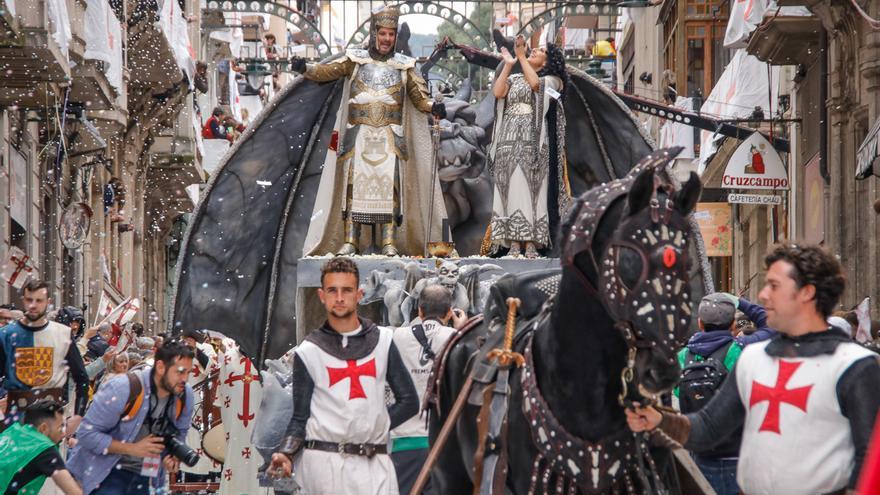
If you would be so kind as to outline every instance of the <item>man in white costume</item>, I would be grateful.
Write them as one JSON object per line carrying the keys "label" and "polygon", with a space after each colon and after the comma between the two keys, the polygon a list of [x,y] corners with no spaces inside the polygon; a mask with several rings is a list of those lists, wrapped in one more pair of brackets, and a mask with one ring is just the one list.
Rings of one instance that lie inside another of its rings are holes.
{"label": "man in white costume", "polygon": [[259,467],[263,464],[263,459],[251,442],[252,433],[258,420],[257,415],[262,397],[262,386],[259,370],[253,365],[252,361],[241,353],[238,345],[232,339],[226,338],[223,342],[225,350],[220,359],[220,380],[217,401],[226,434],[226,449],[220,481],[220,495],[256,494],[261,491],[258,476]]}
{"label": "man in white costume", "polygon": [[845,282],[839,261],[825,249],[817,246],[778,245],[766,257],[766,284],[758,295],[767,312],[768,324],[780,332],[772,339],[746,347],[731,373],[708,404],[696,413],[684,415],[658,411],[652,407],[627,410],[628,423],[635,432],[648,431],[658,427],[689,450],[698,452],[713,448],[741,425],[743,433],[737,470],[737,482],[742,492],[752,495],[854,494],[880,405],[880,363],[876,354],[854,342],[850,335],[826,322],[844,290]]}
{"label": "man in white costume", "polygon": [[[419,405],[416,390],[393,340],[393,330],[358,317],[357,309],[364,292],[358,288],[359,276],[357,267],[350,258],[339,257],[330,260],[322,267],[319,297],[327,312],[327,321],[319,328],[311,332],[296,349],[293,366],[293,415],[285,438],[278,453],[273,454],[269,472],[277,476],[290,476],[291,470],[307,495],[385,495],[398,493],[397,481],[387,446],[389,431],[417,414]],[[391,390],[395,402],[386,406],[385,394],[386,386]]]}
{"label": "man in white costume", "polygon": [[[457,330],[447,325],[451,319],[456,320],[456,326],[461,326],[467,319],[463,311],[457,308],[453,314],[451,291],[439,284],[433,284],[425,287],[421,292],[419,299],[418,315],[422,323],[396,329],[393,339],[401,354],[402,359],[415,385],[421,405],[427,389],[429,376],[436,356],[440,354]],[[417,416],[410,419],[391,431],[392,445],[391,456],[396,472],[400,494],[409,494],[428,455],[429,445],[427,425],[424,417]],[[423,491],[423,495],[434,493],[428,484]]]}
{"label": "man in white costume", "polygon": [[441,220],[447,216],[436,173],[431,173],[434,166],[433,153],[426,112],[433,114],[436,120],[446,115],[444,103],[431,101],[426,84],[415,68],[415,59],[395,52],[399,12],[391,6],[373,14],[368,49],[349,49],[340,57],[325,63],[307,65],[304,58],[291,57],[291,69],[316,82],[328,82],[345,78],[342,99],[319,186],[313,217],[305,244],[305,253],[321,255],[333,250],[342,255],[354,255],[367,245],[361,237],[362,225],[374,227],[375,243],[384,255],[395,256],[402,252],[408,255],[422,254],[427,224],[431,217],[430,239],[439,240]]}

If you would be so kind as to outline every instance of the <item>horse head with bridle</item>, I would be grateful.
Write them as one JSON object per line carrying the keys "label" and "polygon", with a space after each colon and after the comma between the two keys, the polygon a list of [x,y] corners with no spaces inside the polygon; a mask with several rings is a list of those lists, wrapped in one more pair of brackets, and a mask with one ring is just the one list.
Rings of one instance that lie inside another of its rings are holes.
{"label": "horse head with bridle", "polygon": [[[634,402],[649,403],[674,386],[680,374],[675,352],[684,344],[691,327],[690,276],[692,229],[689,217],[700,195],[701,185],[695,173],[679,188],[666,169],[679,150],[657,150],[640,161],[626,177],[595,187],[576,199],[560,228],[561,269],[507,276],[496,283],[486,314],[471,321],[456,335],[436,362],[428,401],[433,409],[429,426],[437,460],[430,478],[438,493],[528,494],[662,493],[667,490],[651,450],[650,435],[632,433],[626,426],[624,409]],[[496,358],[501,351],[518,357],[505,365]],[[506,302],[520,300],[517,311]],[[507,320],[516,313],[517,323]]]}

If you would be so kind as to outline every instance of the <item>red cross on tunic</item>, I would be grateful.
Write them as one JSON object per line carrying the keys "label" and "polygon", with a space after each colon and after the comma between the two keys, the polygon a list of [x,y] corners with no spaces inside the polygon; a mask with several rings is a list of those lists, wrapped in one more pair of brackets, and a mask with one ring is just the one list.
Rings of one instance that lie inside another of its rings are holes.
{"label": "red cross on tunic", "polygon": [[242,451],[241,454],[243,458],[250,459],[251,457],[251,451],[249,447],[245,447]]}
{"label": "red cross on tunic", "polygon": [[360,380],[362,376],[376,377],[375,357],[366,362],[360,365],[356,365],[356,360],[347,360],[347,367],[343,368],[337,368],[327,367],[329,375],[330,387],[345,379],[351,379],[350,386],[349,400],[353,400],[359,398],[367,398]]}
{"label": "red cross on tunic", "polygon": [[779,368],[775,386],[772,388],[753,380],[751,395],[749,401],[749,408],[763,401],[768,401],[768,408],[765,416],[758,431],[767,431],[781,434],[780,425],[780,407],[782,403],[790,404],[806,412],[807,402],[812,385],[790,389],[785,387],[802,362],[790,362],[779,359]]}
{"label": "red cross on tunic", "polygon": [[224,473],[224,476],[227,481],[230,481],[232,478],[232,470],[231,468],[227,468]]}
{"label": "red cross on tunic", "polygon": [[238,419],[242,420],[244,427],[247,427],[249,422],[254,419],[255,414],[251,412],[249,404],[250,400],[250,390],[251,382],[260,379],[259,373],[251,375],[251,361],[246,357],[242,356],[239,362],[244,364],[245,368],[243,374],[239,375],[230,374],[224,383],[230,386],[236,381],[241,381],[244,387],[243,394],[243,409],[242,413],[237,415]]}

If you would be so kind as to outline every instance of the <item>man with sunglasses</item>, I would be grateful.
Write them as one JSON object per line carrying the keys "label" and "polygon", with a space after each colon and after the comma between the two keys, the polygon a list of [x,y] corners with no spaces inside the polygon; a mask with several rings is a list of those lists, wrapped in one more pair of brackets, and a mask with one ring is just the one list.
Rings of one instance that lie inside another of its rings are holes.
{"label": "man with sunglasses", "polygon": [[180,341],[172,340],[162,345],[156,352],[154,365],[113,378],[99,389],[77,432],[78,443],[72,451],[68,464],[70,471],[83,485],[85,493],[96,495],[149,495],[151,486],[160,487],[163,483],[165,469],[176,473],[181,460],[171,454],[169,446],[173,439],[183,443],[191,423],[193,400],[193,389],[186,383],[193,366],[194,351]]}

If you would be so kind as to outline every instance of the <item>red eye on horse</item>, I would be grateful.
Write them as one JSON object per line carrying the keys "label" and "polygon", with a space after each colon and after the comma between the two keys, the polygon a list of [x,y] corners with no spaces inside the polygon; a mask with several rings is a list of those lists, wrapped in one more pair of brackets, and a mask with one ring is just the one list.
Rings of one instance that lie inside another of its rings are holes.
{"label": "red eye on horse", "polygon": [[668,268],[672,268],[675,264],[677,260],[677,254],[675,249],[671,247],[666,247],[663,253],[663,264]]}

